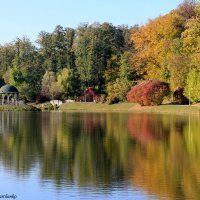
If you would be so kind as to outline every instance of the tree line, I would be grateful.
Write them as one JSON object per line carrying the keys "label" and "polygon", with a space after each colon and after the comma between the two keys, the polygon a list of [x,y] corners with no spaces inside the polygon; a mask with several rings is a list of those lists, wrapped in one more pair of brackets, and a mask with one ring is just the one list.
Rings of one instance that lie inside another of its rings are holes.
{"label": "tree line", "polygon": [[146,25],[140,27],[132,31],[131,38],[134,44],[134,53],[132,58],[134,65],[133,65],[144,79],[158,79],[169,83],[172,91],[174,91],[178,88],[184,88],[184,95],[193,102],[196,102],[200,100],[200,50],[200,4],[192,0],[186,0],[174,10],[165,15],[149,21]]}
{"label": "tree line", "polygon": [[126,25],[116,26],[109,23],[98,23],[90,24],[84,23],[76,28],[67,28],[57,25],[52,33],[43,31],[39,33],[36,43],[32,43],[27,37],[18,38],[13,42],[0,46],[0,71],[1,85],[5,84],[10,84],[14,85],[19,89],[21,96],[29,100],[61,98],[62,99],[70,98],[77,99],[87,87],[93,87],[96,92],[107,96],[107,100],[111,102],[124,101],[128,92],[133,85],[143,80],[156,79],[170,83],[171,90],[174,91],[178,88],[184,88],[184,95],[194,102],[199,101],[200,97],[200,66],[199,62],[200,36],[200,4],[192,0],[186,0],[175,9],[163,16],[158,17],[141,26],[136,25],[132,27],[124,26]]}
{"label": "tree line", "polygon": [[106,86],[120,76],[119,71],[120,66],[127,65],[125,56],[124,55],[132,45],[130,41],[130,29],[125,26],[114,26],[108,23],[96,23],[92,24],[81,24],[77,29],[65,28],[57,25],[52,33],[45,32],[43,31],[39,33],[35,46],[27,37],[18,38],[13,42],[0,46],[0,68],[1,84],[11,84],[16,86],[20,91],[21,95],[30,100],[42,97],[51,98],[57,97],[64,98],[75,98],[79,96],[85,88],[89,86],[94,88],[99,93],[106,93]]}

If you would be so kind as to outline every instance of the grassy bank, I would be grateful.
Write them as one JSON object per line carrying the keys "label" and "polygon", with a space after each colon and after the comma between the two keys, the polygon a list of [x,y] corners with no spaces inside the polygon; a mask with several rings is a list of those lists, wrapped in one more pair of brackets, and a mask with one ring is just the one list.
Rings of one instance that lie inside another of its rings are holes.
{"label": "grassy bank", "polygon": [[40,110],[35,107],[28,105],[2,105],[4,106],[0,105],[0,111],[38,111]]}
{"label": "grassy bank", "polygon": [[97,112],[105,112],[109,111],[118,112],[126,112],[130,110],[135,104],[131,103],[121,103],[109,105],[108,104],[92,103],[79,102],[76,102],[72,103],[68,103],[62,104],[59,108],[59,110],[64,111],[80,111]]}
{"label": "grassy bank", "polygon": [[89,103],[80,102],[76,102],[74,103],[68,103],[62,104],[59,108],[59,110],[64,111],[75,111],[94,112],[128,112],[147,113],[154,113],[173,114],[189,114],[200,115],[200,106],[198,105],[194,105],[190,106],[186,105],[166,105],[156,106],[142,107],[137,104],[131,103],[122,103],[110,105],[105,104]]}
{"label": "grassy bank", "polygon": [[185,114],[200,115],[200,106],[194,105],[190,106],[186,105],[166,105],[156,106],[152,107],[152,106],[145,107],[141,107],[137,105],[137,106],[132,107],[129,111],[132,112],[152,113],[156,113],[171,114],[175,114],[180,115]]}
{"label": "grassy bank", "polygon": [[[153,113],[174,114],[178,114],[182,115],[185,114],[200,115],[200,105],[194,105],[190,106],[186,105],[170,105],[152,106],[142,107],[137,104],[133,103],[121,103],[110,105],[106,104],[92,103],[79,102],[76,102],[72,103],[68,103],[62,104],[59,108],[60,111],[77,112],[122,112],[149,113]],[[41,104],[17,105],[19,106],[8,105],[0,106],[0,111],[31,111],[48,110],[52,110],[49,103],[45,104]]]}

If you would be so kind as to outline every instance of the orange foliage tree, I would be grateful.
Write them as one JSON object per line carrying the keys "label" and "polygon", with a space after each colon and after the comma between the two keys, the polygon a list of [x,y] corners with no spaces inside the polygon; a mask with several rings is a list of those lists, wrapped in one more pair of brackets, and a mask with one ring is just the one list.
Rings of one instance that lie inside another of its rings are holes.
{"label": "orange foliage tree", "polygon": [[168,60],[170,55],[171,47],[173,43],[173,39],[180,37],[181,32],[178,27],[179,21],[177,16],[172,12],[164,16],[161,16],[153,20],[151,20],[145,25],[139,28],[132,31],[132,40],[135,46],[135,53],[133,59],[135,66],[139,71],[139,72],[145,76],[145,78],[152,79],[157,79],[166,80],[167,78],[168,64]]}

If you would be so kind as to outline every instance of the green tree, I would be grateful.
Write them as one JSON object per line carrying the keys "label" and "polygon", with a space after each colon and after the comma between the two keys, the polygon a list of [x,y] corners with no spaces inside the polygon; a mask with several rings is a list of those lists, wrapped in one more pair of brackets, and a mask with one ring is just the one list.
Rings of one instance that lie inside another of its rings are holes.
{"label": "green tree", "polygon": [[191,101],[196,103],[196,102],[200,101],[200,73],[199,69],[192,68],[189,72],[187,78],[187,82],[185,83],[187,83],[184,89],[185,89],[184,91],[184,95]]}
{"label": "green tree", "polygon": [[[43,75],[43,68],[41,67],[42,59],[38,54],[36,47],[30,42],[30,40],[24,37],[25,38],[19,39],[19,38],[15,41],[14,45],[15,51],[15,56],[12,62],[11,77],[10,82],[11,80],[11,83],[18,87],[18,88],[21,92],[22,95],[31,100],[36,98],[36,97],[40,92],[42,73]],[[26,85],[28,89],[26,93],[26,94],[22,92],[26,90],[22,90],[19,88],[24,86],[22,85]]]}
{"label": "green tree", "polygon": [[6,44],[4,46],[0,46],[0,75],[2,76],[5,72],[11,68],[12,68],[12,63],[15,56],[15,50],[14,45],[13,43],[10,43]]}
{"label": "green tree", "polygon": [[44,31],[40,32],[37,42],[40,46],[39,53],[43,56],[44,60],[43,65],[46,70],[50,70],[55,72],[56,73],[63,69],[63,68],[67,66],[71,68],[75,68],[75,62],[74,51],[73,47],[75,38],[75,30],[70,28],[68,28],[64,29],[63,27],[58,25],[58,27],[57,25],[52,33],[48,33]]}
{"label": "green tree", "polygon": [[171,56],[171,59],[169,63],[170,69],[170,78],[169,83],[170,81],[171,90],[174,91],[178,88],[184,88],[186,83],[187,75],[187,74],[189,70],[189,61],[187,56],[179,54],[179,55],[174,54],[174,55]]}
{"label": "green tree", "polygon": [[117,77],[115,80],[111,81],[107,84],[108,103],[113,103],[122,102],[127,100],[127,94],[128,92],[134,84],[135,81],[137,80],[138,76],[136,72],[131,66],[129,58],[129,53],[127,52],[122,55],[119,63],[120,67],[119,68],[119,72],[117,73]]}
{"label": "green tree", "polygon": [[61,70],[57,76],[57,84],[60,92],[64,98],[69,98],[71,96],[73,88],[72,87],[72,71],[69,69],[65,68]]}
{"label": "green tree", "polygon": [[46,72],[43,77],[42,79],[42,83],[41,94],[42,96],[47,98],[48,99],[54,100],[56,96],[57,97],[59,93],[59,86],[58,88],[56,77],[54,72],[50,71],[46,71]]}
{"label": "green tree", "polygon": [[117,62],[119,62],[120,56],[125,46],[124,33],[121,27],[116,27],[111,24],[107,23],[100,24],[96,23],[91,25],[85,24],[78,27],[77,31],[76,46],[75,45],[76,61],[77,71],[80,77],[83,86],[91,86],[97,88],[99,92],[104,91],[106,86],[107,80],[111,73],[117,71],[119,66],[118,66]]}
{"label": "green tree", "polygon": [[76,34],[75,30],[71,28],[66,28],[65,31],[65,43],[66,53],[65,54],[66,58],[65,56],[66,61],[65,65],[69,67],[70,69],[74,69],[76,67],[75,64],[75,58],[74,45]]}
{"label": "green tree", "polygon": [[121,102],[126,101],[126,97],[128,92],[131,88],[132,85],[131,82],[126,79],[121,79],[117,78],[115,82],[113,83],[110,82],[107,86],[107,90],[108,96],[107,101],[109,104]]}
{"label": "green tree", "polygon": [[92,81],[93,77],[92,76],[92,65],[91,54],[89,29],[87,24],[86,24],[79,26],[77,30],[77,39],[76,41],[77,45],[75,49],[76,57],[76,61],[77,71],[80,77],[81,83],[82,81],[83,88],[90,85]]}

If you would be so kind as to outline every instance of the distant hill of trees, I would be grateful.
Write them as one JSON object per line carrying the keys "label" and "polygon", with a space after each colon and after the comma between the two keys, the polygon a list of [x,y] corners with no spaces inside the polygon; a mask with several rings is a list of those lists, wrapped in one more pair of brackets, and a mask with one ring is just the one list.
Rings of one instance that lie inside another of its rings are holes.
{"label": "distant hill of trees", "polygon": [[19,90],[24,98],[31,100],[46,98],[46,99],[59,98],[63,99],[70,98],[76,99],[83,92],[86,87],[92,87],[101,94],[107,95],[110,101],[125,101],[127,93],[131,87],[142,80],[157,79],[169,83],[172,91],[178,88],[184,88],[184,93],[191,101],[195,102],[200,100],[200,4],[191,0],[187,0],[178,6],[178,8],[163,16],[158,17],[141,26],[136,25],[132,27],[123,26],[115,26],[109,23],[82,24],[76,29],[68,28],[64,28],[58,25],[51,34],[42,30],[39,34],[35,45],[27,38],[18,38],[13,42],[0,46],[0,82],[2,86],[4,83],[15,85]]}

